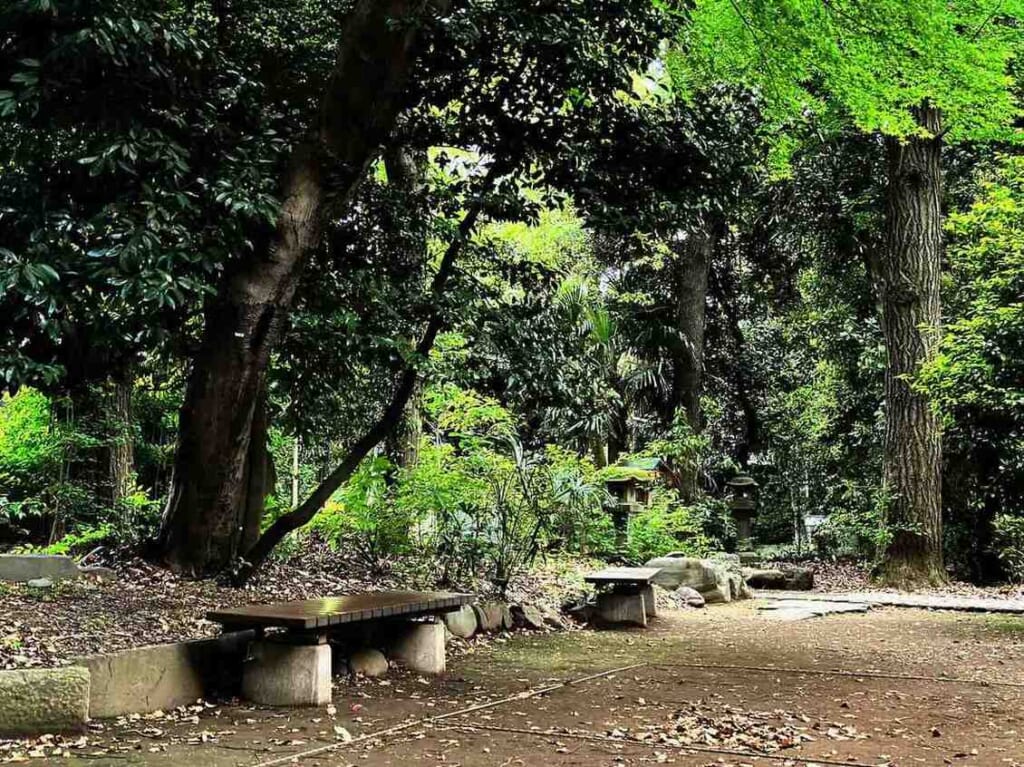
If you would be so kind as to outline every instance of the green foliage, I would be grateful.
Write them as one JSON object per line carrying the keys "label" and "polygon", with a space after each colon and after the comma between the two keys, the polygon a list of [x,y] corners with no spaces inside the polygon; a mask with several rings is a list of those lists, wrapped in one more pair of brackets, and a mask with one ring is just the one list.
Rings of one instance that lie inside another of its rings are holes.
{"label": "green foliage", "polygon": [[720,548],[720,541],[710,538],[705,532],[705,523],[710,509],[702,506],[689,506],[682,504],[674,491],[663,487],[655,487],[651,492],[649,504],[629,519],[629,535],[627,555],[632,562],[641,563],[655,557],[662,556],[672,551],[682,551],[692,556],[705,556],[709,551]]}
{"label": "green foliage", "polygon": [[1009,576],[1017,582],[1024,582],[1024,517],[1005,515],[995,517],[993,525],[994,531],[993,548]]}
{"label": "green foliage", "polygon": [[116,539],[114,528],[110,523],[104,523],[94,527],[86,527],[78,531],[66,535],[56,542],[40,549],[40,553],[54,555],[83,555],[98,546],[112,541]]}
{"label": "green foliage", "polygon": [[680,50],[672,59],[672,70],[684,94],[707,83],[732,82],[763,93],[775,126],[790,126],[781,136],[783,143],[794,139],[793,125],[814,114],[824,126],[836,126],[849,119],[860,131],[903,137],[922,133],[911,111],[927,102],[944,112],[951,141],[1009,139],[1019,107],[1008,77],[1008,63],[1019,45],[1024,5],[996,0],[920,0],[909,3],[898,0],[843,0],[827,3],[809,0],[763,3],[752,0],[697,0],[680,41]]}

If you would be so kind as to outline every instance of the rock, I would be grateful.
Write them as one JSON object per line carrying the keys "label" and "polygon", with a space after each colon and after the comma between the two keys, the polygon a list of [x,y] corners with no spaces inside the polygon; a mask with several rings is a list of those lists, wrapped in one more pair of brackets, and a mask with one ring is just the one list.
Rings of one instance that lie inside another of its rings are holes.
{"label": "rock", "polygon": [[69,556],[46,555],[0,555],[0,580],[16,582],[26,582],[38,579],[47,579],[54,581],[77,578],[80,572],[74,560]]}
{"label": "rock", "polygon": [[668,590],[674,590],[684,586],[690,587],[702,595],[706,603],[731,602],[733,590],[729,578],[733,563],[729,561],[718,561],[710,559],[700,559],[689,557],[662,557],[648,561],[644,567],[660,568],[660,572],[654,578],[654,583]]}
{"label": "rock", "polygon": [[100,566],[92,566],[88,567],[81,567],[79,571],[81,576],[105,582],[111,582],[117,579],[116,572],[111,568]]}
{"label": "rock", "polygon": [[565,630],[567,626],[566,620],[559,614],[553,611],[542,608],[543,622],[549,627],[556,630]]}
{"label": "rock", "polygon": [[529,605],[513,605],[511,609],[512,616],[516,625],[527,629],[536,630],[542,630],[546,628],[545,617],[538,609]]}
{"label": "rock", "polygon": [[739,561],[741,565],[750,565],[758,563],[762,557],[755,551],[742,551],[738,553]]}
{"label": "rock", "polygon": [[814,581],[813,571],[809,568],[794,566],[783,569],[786,576],[786,589],[791,590],[809,590],[813,589]]}
{"label": "rock", "polygon": [[463,605],[460,609],[455,611],[446,613],[443,618],[445,624],[447,628],[454,636],[465,639],[472,637],[476,632],[478,628],[478,621],[477,614],[472,606],[468,605]]}
{"label": "rock", "polygon": [[783,589],[786,581],[786,576],[781,570],[744,568],[742,574],[751,588],[770,589]]}
{"label": "rock", "polygon": [[763,589],[786,590],[809,590],[813,588],[813,571],[807,568],[795,566],[784,566],[784,569],[754,569],[744,568],[743,575],[750,587]]}
{"label": "rock", "polygon": [[676,599],[692,607],[699,608],[703,608],[706,603],[704,598],[699,592],[692,588],[685,586],[681,586],[676,592]]}
{"label": "rock", "polygon": [[347,660],[350,673],[367,677],[378,677],[387,673],[389,666],[388,660],[382,652],[376,649],[368,648],[356,652]]}
{"label": "rock", "polygon": [[505,613],[508,608],[499,603],[492,602],[472,606],[476,616],[480,630],[488,632],[496,632],[501,631],[505,623]]}
{"label": "rock", "polygon": [[674,590],[682,586],[688,586],[702,593],[706,590],[717,587],[719,580],[713,565],[702,560],[691,557],[685,557],[668,556],[652,559],[645,563],[644,567],[659,568],[660,572],[655,576],[652,582],[668,590]]}
{"label": "rock", "polygon": [[88,720],[90,676],[87,668],[73,666],[64,668],[0,671],[0,736],[32,735],[82,729]]}
{"label": "rock", "polygon": [[27,586],[31,588],[42,589],[49,589],[53,587],[53,581],[46,577],[42,578],[38,578],[27,581]]}
{"label": "rock", "polygon": [[501,627],[503,630],[510,631],[514,629],[515,625],[514,619],[508,604],[503,603],[499,603],[499,607],[501,614]]}

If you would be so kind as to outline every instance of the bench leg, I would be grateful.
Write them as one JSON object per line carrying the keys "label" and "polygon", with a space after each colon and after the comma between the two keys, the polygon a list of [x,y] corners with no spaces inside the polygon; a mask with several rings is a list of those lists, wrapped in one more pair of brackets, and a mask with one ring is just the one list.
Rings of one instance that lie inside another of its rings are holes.
{"label": "bench leg", "polygon": [[242,694],[244,698],[259,704],[281,706],[323,706],[331,702],[331,647],[327,644],[293,644],[263,640],[251,643],[250,658],[243,669]]}
{"label": "bench leg", "polygon": [[632,624],[645,627],[647,623],[647,612],[644,593],[625,594],[624,593],[598,593],[596,605],[598,615],[604,622]]}
{"label": "bench leg", "polygon": [[654,589],[652,585],[647,586],[642,588],[640,593],[643,596],[646,616],[652,618],[657,616],[657,610]]}
{"label": "bench leg", "polygon": [[444,622],[439,621],[427,623],[410,622],[395,625],[396,636],[391,642],[389,655],[400,661],[409,669],[428,674],[441,674],[446,670]]}

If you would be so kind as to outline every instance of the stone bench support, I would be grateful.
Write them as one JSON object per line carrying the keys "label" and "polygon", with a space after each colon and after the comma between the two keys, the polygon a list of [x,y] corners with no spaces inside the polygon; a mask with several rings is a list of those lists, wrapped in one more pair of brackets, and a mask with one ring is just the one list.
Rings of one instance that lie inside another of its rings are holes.
{"label": "stone bench support", "polygon": [[264,639],[252,643],[243,671],[242,694],[246,699],[263,705],[284,706],[322,706],[331,702],[332,692],[331,687],[332,667],[330,646],[325,643],[299,644],[271,639]]}
{"label": "stone bench support", "polygon": [[601,593],[597,594],[596,608],[597,614],[603,622],[614,624],[631,624],[646,627],[649,614],[644,593],[642,591],[635,593],[623,593],[613,592]]}
{"label": "stone bench support", "polygon": [[389,655],[410,669],[425,674],[441,674],[446,670],[445,647],[445,630],[444,623],[440,621],[431,622],[410,622],[402,624],[394,624],[395,636],[390,645]]}

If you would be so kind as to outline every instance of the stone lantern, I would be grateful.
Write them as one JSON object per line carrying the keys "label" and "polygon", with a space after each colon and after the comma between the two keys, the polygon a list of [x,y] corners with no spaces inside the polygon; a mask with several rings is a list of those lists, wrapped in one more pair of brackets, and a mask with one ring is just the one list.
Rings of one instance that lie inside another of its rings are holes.
{"label": "stone lantern", "polygon": [[758,484],[752,477],[741,475],[730,480],[727,484],[731,491],[730,509],[737,531],[737,549],[742,551],[749,548],[751,544],[753,521],[757,514],[757,501],[756,497]]}

